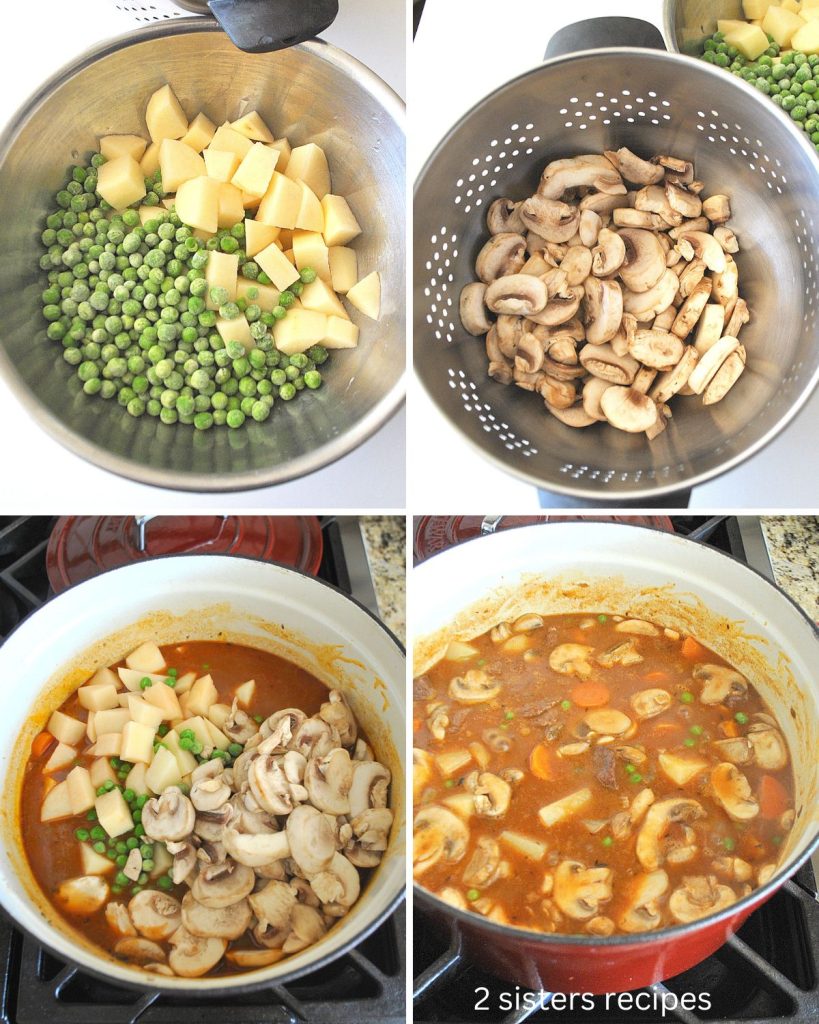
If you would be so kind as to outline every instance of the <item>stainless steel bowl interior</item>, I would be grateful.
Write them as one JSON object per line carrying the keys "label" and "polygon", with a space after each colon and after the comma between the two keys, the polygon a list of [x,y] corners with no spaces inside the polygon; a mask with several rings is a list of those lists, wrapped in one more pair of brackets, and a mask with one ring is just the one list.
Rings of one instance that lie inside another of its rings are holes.
{"label": "stainless steel bowl interior", "polygon": [[[819,166],[811,146],[781,112],[744,82],[704,63],[662,52],[622,48],[580,53],[548,62],[507,83],[468,112],[440,143],[417,180],[414,218],[414,344],[416,372],[439,408],[467,439],[499,467],[539,485],[589,500],[639,499],[693,485],[735,465],[765,445],[807,400],[819,376],[819,347],[816,343],[818,288],[816,253],[819,228]],[[643,435],[626,435],[601,425],[575,431],[552,418],[532,395],[488,379],[483,341],[468,336],[458,321],[458,295],[472,278],[475,257],[486,237],[485,210],[497,196],[526,197],[534,192],[543,166],[551,160],[625,145],[645,157],[664,152],[691,159],[708,192],[725,192],[730,197],[739,245],[740,290],[752,310],[752,322],[743,328],[742,340],[748,350],[748,369],[724,401],[706,408],[696,399],[675,399],[669,428],[650,445]]]}
{"label": "stainless steel bowl interior", "polygon": [[[233,490],[276,483],[311,472],[349,452],[382,425],[402,403],[404,391],[404,274],[405,172],[402,104],[383,82],[347,54],[319,40],[262,56],[240,53],[210,19],[191,18],[150,25],[94,49],[55,75],[20,111],[0,140],[0,213],[7,241],[0,256],[0,371],[41,424],[60,442],[96,464],[145,483],[191,490]],[[382,278],[382,316],[380,322],[362,320],[359,348],[335,353],[324,367],[325,387],[292,403],[278,402],[269,420],[237,430],[200,431],[166,426],[150,418],[132,419],[120,407],[84,397],[78,380],[62,360],[60,346],[46,339],[40,310],[39,235],[48,204],[70,163],[96,150],[99,136],[112,132],[146,133],[143,116],[148,95],[168,81],[191,118],[202,108],[218,124],[256,107],[278,137],[287,136],[295,146],[312,140],[326,148],[335,191],[347,197],[364,230],[355,243],[360,276],[378,269]]]}
{"label": "stainless steel bowl interior", "polygon": [[666,44],[669,50],[695,56],[701,55],[703,41],[717,30],[717,20],[722,19],[745,19],[741,0],[663,0],[663,32]]}

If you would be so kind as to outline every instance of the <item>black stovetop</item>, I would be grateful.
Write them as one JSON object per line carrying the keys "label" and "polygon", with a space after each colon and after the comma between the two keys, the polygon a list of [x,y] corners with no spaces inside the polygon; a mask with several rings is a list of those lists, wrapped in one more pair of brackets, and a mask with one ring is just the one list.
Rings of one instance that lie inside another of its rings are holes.
{"label": "black stovetop", "polygon": [[[405,1019],[405,910],[403,903],[388,919],[354,949],[324,967],[285,985],[273,985],[249,994],[194,1000],[169,996],[156,990],[136,991],[96,979],[47,952],[33,938],[15,929],[5,916],[0,914],[0,1024],[183,1024],[216,1020],[225,1024],[302,1024],[397,1024]],[[0,517],[0,641],[24,618],[51,597],[45,569],[45,552],[54,519],[49,517]],[[350,593],[350,581],[338,524],[332,520],[323,526],[324,552],[318,575]]]}
{"label": "black stovetop", "polygon": [[[437,933],[428,918],[416,910],[414,921],[414,1021],[418,1024],[456,1024],[479,1021],[489,1024],[542,1024],[559,1021],[568,1024],[658,1024],[677,1021],[692,1024],[705,1020],[732,1024],[772,1024],[783,1021],[804,1024],[819,1022],[819,908],[813,871],[809,862],[745,923],[738,933],[706,961],[664,983],[636,992],[631,1006],[623,1009],[599,996],[594,998],[592,1007],[577,1003],[574,1009],[549,1007],[547,994],[542,1007],[525,1000],[525,990],[479,969],[461,955],[456,936]],[[711,525],[706,542],[747,561],[740,524],[731,516]],[[677,532],[685,536],[708,523],[707,516],[671,516]],[[671,1009],[673,998],[686,993],[694,993],[699,1010]],[[705,1009],[703,995],[707,995],[710,1009]],[[667,1008],[663,1014],[662,999],[665,995]],[[482,1010],[474,1009],[479,1000]]]}

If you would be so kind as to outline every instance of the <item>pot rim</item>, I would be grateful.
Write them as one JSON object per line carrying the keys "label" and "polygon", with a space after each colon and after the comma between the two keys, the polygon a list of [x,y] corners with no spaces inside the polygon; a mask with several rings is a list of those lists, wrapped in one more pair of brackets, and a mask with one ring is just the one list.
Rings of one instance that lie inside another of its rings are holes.
{"label": "pot rim", "polygon": [[[461,924],[488,930],[497,937],[546,946],[607,947],[629,947],[673,940],[719,923],[730,922],[745,911],[750,912],[781,888],[819,848],[819,825],[801,855],[788,865],[783,865],[769,881],[722,910],[686,924],[680,924],[642,933],[604,937],[542,932],[501,924],[474,912],[461,910],[441,899],[413,880],[413,898],[438,913],[448,915]],[[810,627],[815,640],[819,643],[819,628],[798,603],[773,581],[734,555],[704,541],[698,541],[640,524],[594,522],[595,529],[646,531],[665,538],[672,538],[705,548],[732,561],[752,574],[786,600]],[[515,529],[541,529],[553,526],[586,529],[586,523],[574,521],[560,523],[553,521],[525,525]],[[501,534],[490,534],[472,538],[432,555],[415,569],[455,548]]]}
{"label": "pot rim", "polygon": [[[550,492],[596,502],[604,501],[616,508],[631,500],[650,506],[650,499],[692,489],[739,466],[767,447],[793,420],[806,404],[819,384],[819,363],[790,408],[764,434],[749,446],[718,465],[672,484],[655,483],[652,487],[622,489],[609,493],[575,483],[568,483],[559,477],[548,479],[522,468],[512,467],[498,454],[484,447],[465,433],[450,413],[450,407],[439,401],[419,369],[427,364],[418,358],[418,349],[413,350],[413,362],[416,376],[435,407],[466,444],[500,471]],[[502,92],[515,88],[518,84],[542,71],[547,73],[558,66],[567,67],[575,62],[593,58],[597,61],[620,58],[632,62],[654,59],[677,65],[682,76],[691,73],[691,58],[680,53],[634,47],[606,47],[578,51],[545,60],[519,72],[500,84],[465,111],[441,138],[426,159],[415,180],[413,188],[413,203],[417,202],[419,192],[443,151],[452,146],[454,135],[463,125]],[[745,80],[724,74],[723,69],[697,60],[699,71],[713,78],[715,93],[732,88],[740,89],[749,104],[758,104],[767,99]],[[789,117],[781,116],[781,128],[814,166],[819,186],[819,170],[815,152],[804,135]],[[422,286],[413,263],[413,294],[419,294]]]}
{"label": "pot rim", "polygon": [[[322,445],[286,463],[224,476],[216,473],[192,473],[181,477],[172,471],[149,466],[125,456],[116,455],[89,439],[52,413],[23,381],[6,352],[0,348],[0,373],[15,397],[43,430],[64,448],[91,464],[137,483],[179,491],[221,493],[255,490],[300,479],[329,466],[353,451],[370,438],[394,416],[406,401],[406,373],[405,369],[390,389],[351,427]],[[225,34],[215,19],[192,16],[149,24],[105,40],[87,49],[57,70],[26,99],[8,121],[0,134],[0,174],[11,146],[30,117],[48,102],[55,90],[93,64],[117,52],[139,44],[172,36],[199,33]],[[297,44],[289,49],[305,52],[332,65],[375,97],[390,117],[403,129],[405,104],[390,86],[364,64],[340,48],[320,38]]]}
{"label": "pot rim", "polygon": [[[400,906],[406,895],[405,881],[382,909],[338,948],[291,971],[268,974],[279,965],[274,964],[251,971],[230,975],[189,979],[178,977],[172,978],[144,971],[145,983],[130,975],[121,977],[104,969],[109,963],[129,969],[131,965],[121,964],[116,960],[106,961],[90,947],[82,950],[89,962],[59,947],[49,938],[52,932],[73,947],[73,940],[48,919],[43,923],[49,934],[45,936],[20,923],[6,907],[0,893],[0,911],[13,927],[23,932],[59,959],[65,961],[74,968],[101,980],[139,992],[154,992],[156,996],[166,993],[193,992],[211,995],[234,993],[243,994],[275,986],[282,986],[320,969],[353,951]],[[7,635],[0,647],[47,605],[66,599],[74,592],[101,577],[136,569],[144,571],[151,562],[179,561],[193,558],[202,560],[223,559],[252,562],[273,567],[318,583],[351,603],[366,614],[387,636],[403,658],[406,652],[403,644],[387,625],[355,597],[346,593],[335,585],[315,575],[279,562],[242,554],[219,554],[178,553],[163,555],[108,569],[55,595],[17,624]],[[243,979],[254,975],[260,976],[255,980],[224,984],[229,978]],[[405,748],[404,736],[395,745],[399,757]],[[39,913],[26,895],[23,901]],[[371,879],[362,893],[362,898],[375,880]],[[34,885],[40,887],[31,874]]]}

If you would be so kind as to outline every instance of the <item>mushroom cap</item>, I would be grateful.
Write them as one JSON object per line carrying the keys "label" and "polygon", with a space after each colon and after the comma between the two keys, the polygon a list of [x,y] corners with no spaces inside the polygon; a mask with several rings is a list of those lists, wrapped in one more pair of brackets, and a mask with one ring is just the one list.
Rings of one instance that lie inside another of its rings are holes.
{"label": "mushroom cap", "polygon": [[284,953],[289,954],[299,951],[313,944],[323,936],[326,930],[324,919],[320,913],[313,907],[299,903],[294,906],[291,917],[291,931],[284,943],[283,948]]}
{"label": "mushroom cap", "polygon": [[292,857],[298,867],[308,878],[322,870],[328,866],[335,852],[335,836],[333,827],[329,818],[314,807],[304,804],[293,810],[287,819],[286,831]]}
{"label": "mushroom cap", "polygon": [[579,354],[579,359],[582,366],[591,374],[612,384],[623,385],[629,385],[633,382],[640,367],[638,362],[627,353],[619,355],[615,352],[611,344],[599,345],[585,344]]}
{"label": "mushroom cap", "polygon": [[261,807],[272,814],[289,814],[295,805],[304,797],[303,787],[295,785],[289,781],[276,754],[264,753],[254,758],[249,767],[247,778],[251,793]]}
{"label": "mushroom cap", "polygon": [[619,173],[605,156],[598,154],[589,154],[550,162],[543,170],[537,193],[547,198],[558,199],[569,189],[581,186],[591,186],[604,193],[614,195],[624,194],[626,190]]}
{"label": "mushroom cap", "polygon": [[413,869],[415,876],[419,876],[442,859],[448,863],[458,863],[465,854],[469,839],[469,830],[464,821],[447,809],[438,805],[431,804],[423,807],[416,814],[413,825]]}
{"label": "mushroom cap", "polygon": [[486,222],[489,232],[493,235],[506,232],[525,233],[525,226],[519,214],[520,203],[505,197],[500,197],[492,202],[487,210]]}
{"label": "mushroom cap", "polygon": [[148,939],[162,941],[169,938],[176,930],[181,922],[181,913],[179,901],[173,895],[152,889],[144,889],[130,899],[128,910],[134,925],[141,935]]}
{"label": "mushroom cap", "polygon": [[668,902],[669,911],[676,921],[682,923],[689,923],[729,906],[736,901],[736,894],[729,886],[718,883],[715,876],[685,876],[681,887],[673,891]]}
{"label": "mushroom cap", "polygon": [[637,692],[631,695],[629,702],[637,717],[641,719],[646,719],[654,717],[660,714],[671,706],[672,700],[671,695],[665,690],[661,688],[649,688]]}
{"label": "mushroom cap", "polygon": [[554,873],[553,899],[560,910],[568,916],[576,920],[588,920],[596,915],[601,904],[608,902],[612,896],[612,870],[607,867],[586,868],[580,861],[563,860],[558,866]]}
{"label": "mushroom cap", "polygon": [[603,344],[614,337],[621,325],[623,310],[623,295],[619,284],[612,280],[602,280],[597,277],[589,277],[585,283],[584,305],[585,309],[584,321],[586,328],[586,339],[593,344]]}
{"label": "mushroom cap", "polygon": [[629,898],[628,904],[621,912],[618,922],[620,929],[629,933],[639,933],[654,929],[661,923],[662,917],[658,902],[668,889],[669,881],[667,873],[661,869],[638,875],[628,881],[627,890]]}
{"label": "mushroom cap", "polygon": [[353,766],[347,750],[343,748],[337,748],[322,758],[314,757],[310,758],[305,771],[304,784],[312,804],[318,809],[335,815],[348,814],[350,810],[350,792],[353,776]]}
{"label": "mushroom cap", "polygon": [[173,948],[168,959],[169,964],[175,974],[181,977],[199,977],[205,974],[217,964],[224,954],[227,947],[227,941],[220,938],[204,938],[193,935],[182,925],[169,940]]}
{"label": "mushroom cap", "polygon": [[243,935],[251,924],[252,914],[247,898],[223,908],[209,908],[198,902],[190,891],[183,898],[181,910],[182,922],[187,931],[200,938],[220,938],[230,940],[236,939]]}
{"label": "mushroom cap", "polygon": [[606,735],[619,735],[628,731],[632,724],[631,718],[623,712],[613,708],[597,708],[587,712],[582,720],[593,732]]}
{"label": "mushroom cap", "polygon": [[625,180],[634,184],[654,184],[662,181],[664,174],[664,168],[644,160],[625,147],[621,147],[617,152],[606,151],[605,156],[619,172]]}
{"label": "mushroom cap", "polygon": [[328,867],[310,879],[311,885],[315,894],[323,904],[331,904],[348,909],[357,900],[360,890],[360,877],[357,869],[346,857],[339,853],[335,853]]}
{"label": "mushroom cap", "polygon": [[526,241],[522,234],[511,232],[504,232],[492,235],[480,251],[476,259],[475,270],[480,280],[488,285],[501,277],[517,274],[525,262]]}
{"label": "mushroom cap", "polygon": [[287,835],[283,832],[243,833],[229,827],[224,833],[224,844],[226,853],[238,863],[253,868],[265,866],[291,856],[291,849]]}
{"label": "mushroom cap", "polygon": [[516,273],[496,278],[488,287],[484,298],[489,309],[496,313],[515,315],[532,316],[541,312],[547,304],[548,294],[546,286],[541,279],[530,275]]}
{"label": "mushroom cap", "polygon": [[679,286],[679,281],[673,270],[666,269],[656,284],[646,291],[642,292],[635,292],[629,289],[624,295],[624,311],[632,314],[639,322],[645,322],[665,311],[674,302]]}
{"label": "mushroom cap", "polygon": [[658,416],[657,407],[652,399],[631,387],[614,386],[606,390],[602,395],[600,401],[601,409],[611,425],[630,433],[638,433],[647,430],[655,424]]}
{"label": "mushroom cap", "polygon": [[684,353],[684,344],[677,335],[668,331],[653,329],[641,329],[635,331],[634,338],[629,344],[629,353],[646,367],[665,371],[673,369],[678,364]]}
{"label": "mushroom cap", "polygon": [[699,663],[694,667],[692,675],[694,679],[703,681],[699,699],[704,704],[720,704],[729,699],[740,699],[746,696],[748,688],[748,683],[746,678],[730,666],[719,665],[707,663]]}
{"label": "mushroom cap", "polygon": [[653,232],[638,228],[623,228],[617,234],[624,246],[624,258],[619,268],[619,275],[624,285],[629,291],[638,293],[647,291],[656,285],[666,270],[666,259],[662,244]]}
{"label": "mushroom cap", "polygon": [[733,821],[747,821],[759,815],[759,804],[753,796],[750,785],[746,777],[736,766],[729,762],[721,762],[712,769],[710,777],[711,789],[715,798]]}
{"label": "mushroom cap", "polygon": [[644,869],[653,871],[660,867],[664,859],[661,842],[672,824],[689,823],[704,816],[705,812],[699,802],[693,799],[672,797],[652,804],[647,811],[643,824],[637,836],[636,847],[637,858]]}
{"label": "mushroom cap", "polygon": [[195,825],[195,809],[190,800],[175,786],[170,786],[164,790],[160,797],[155,797],[147,802],[142,809],[142,824],[148,837],[155,841],[180,841],[190,835]]}
{"label": "mushroom cap", "polygon": [[358,728],[355,718],[343,693],[337,689],[332,689],[329,695],[329,700],[322,704],[318,713],[320,717],[334,727],[339,735],[342,747],[353,747],[357,738]]}
{"label": "mushroom cap", "polygon": [[143,966],[151,962],[164,961],[166,952],[156,943],[143,938],[128,938],[119,940],[114,947],[114,953],[123,959],[132,961]]}
{"label": "mushroom cap", "polygon": [[353,769],[353,776],[350,792],[350,816],[355,816],[370,808],[385,807],[387,802],[387,792],[391,779],[391,773],[387,767],[376,761],[357,763]]}
{"label": "mushroom cap", "polygon": [[501,692],[501,684],[499,680],[490,678],[486,673],[478,669],[470,669],[462,676],[456,676],[450,682],[448,689],[449,696],[460,703],[467,704],[481,703],[491,700]]}
{"label": "mushroom cap", "polygon": [[486,284],[482,282],[471,282],[462,289],[459,302],[459,310],[461,322],[465,330],[473,336],[481,336],[491,329],[492,324],[487,315],[485,301]]}
{"label": "mushroom cap", "polygon": [[217,909],[229,906],[245,898],[252,890],[255,883],[255,876],[252,869],[227,858],[223,863],[206,866],[200,870],[191,887],[194,898],[207,907]]}
{"label": "mushroom cap", "polygon": [[566,243],[576,234],[579,226],[580,212],[576,206],[545,197],[541,195],[535,195],[522,203],[519,209],[520,216],[526,226],[548,242],[559,243]]}
{"label": "mushroom cap", "polygon": [[588,678],[592,671],[592,667],[589,660],[594,648],[587,645],[567,643],[559,645],[552,649],[549,656],[549,665],[552,670],[564,675],[576,675],[582,679]]}
{"label": "mushroom cap", "polygon": [[619,270],[626,258],[626,248],[624,240],[618,232],[603,228],[598,234],[597,243],[592,252],[592,274],[597,277],[607,277]]}

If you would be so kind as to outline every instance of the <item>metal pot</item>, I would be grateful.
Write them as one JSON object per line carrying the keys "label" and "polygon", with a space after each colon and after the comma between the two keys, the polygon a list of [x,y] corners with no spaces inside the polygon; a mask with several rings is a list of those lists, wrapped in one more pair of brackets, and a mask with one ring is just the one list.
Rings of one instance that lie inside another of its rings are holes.
{"label": "metal pot", "polygon": [[676,975],[709,956],[819,848],[819,767],[815,754],[819,740],[819,686],[814,669],[819,655],[819,636],[813,623],[782,591],[747,566],[713,548],[670,534],[622,524],[565,523],[524,527],[471,540],[431,557],[411,573],[415,675],[439,657],[449,639],[474,637],[493,624],[525,610],[546,613],[597,611],[646,617],[694,635],[749,676],[776,714],[791,749],[799,812],[776,874],[767,884],[720,912],[688,925],[608,938],[538,933],[497,924],[474,913],[457,910],[416,885],[416,905],[439,925],[459,933],[465,954],[492,972],[534,989],[599,993],[631,990]]}
{"label": "metal pot", "polygon": [[[277,564],[229,556],[174,556],[134,564],[105,573],[62,593],[25,620],[0,648],[0,675],[5,681],[3,715],[0,721],[0,836],[5,854],[0,862],[0,903],[13,922],[66,960],[99,977],[130,986],[207,995],[292,980],[342,955],[365,937],[395,908],[402,896],[405,878],[404,779],[402,767],[405,729],[404,658],[401,646],[385,627],[356,602],[323,581]],[[352,910],[319,943],[271,967],[232,976],[186,979],[150,974],[116,960],[88,943],[80,929],[59,918],[33,879],[19,836],[18,799],[30,743],[52,711],[77,685],[79,674],[118,659],[148,635],[163,643],[216,637],[274,651],[305,668],[323,681],[344,691],[378,754],[392,772],[391,803],[396,816],[390,846]]]}
{"label": "metal pot", "polygon": [[[0,211],[7,241],[0,259],[0,316],[5,324],[0,343],[0,374],[38,423],[68,449],[101,467],[143,483],[186,490],[227,491],[276,484],[312,472],[347,454],[379,429],[397,409],[404,398],[404,224],[405,218],[403,104],[379,78],[344,52],[317,40],[271,54],[241,55],[211,19],[185,18],[151,25],[96,47],[58,72],[17,113],[0,137]],[[362,326],[360,347],[338,354],[325,365],[325,387],[292,404],[279,403],[266,424],[249,423],[239,431],[178,429],[147,417],[135,421],[116,406],[82,396],[80,383],[63,364],[60,346],[46,339],[40,307],[39,231],[49,200],[61,183],[66,165],[98,148],[98,136],[115,131],[144,133],[144,104],[152,90],[170,82],[191,115],[203,107],[218,124],[254,106],[276,131],[296,144],[317,141],[326,149],[336,190],[348,198],[364,229],[357,246],[360,274],[381,272],[384,303],[380,322]]]}
{"label": "metal pot", "polygon": [[666,46],[669,50],[698,57],[702,51],[702,42],[717,30],[717,20],[726,19],[745,19],[741,0],[663,0],[663,34]]}

